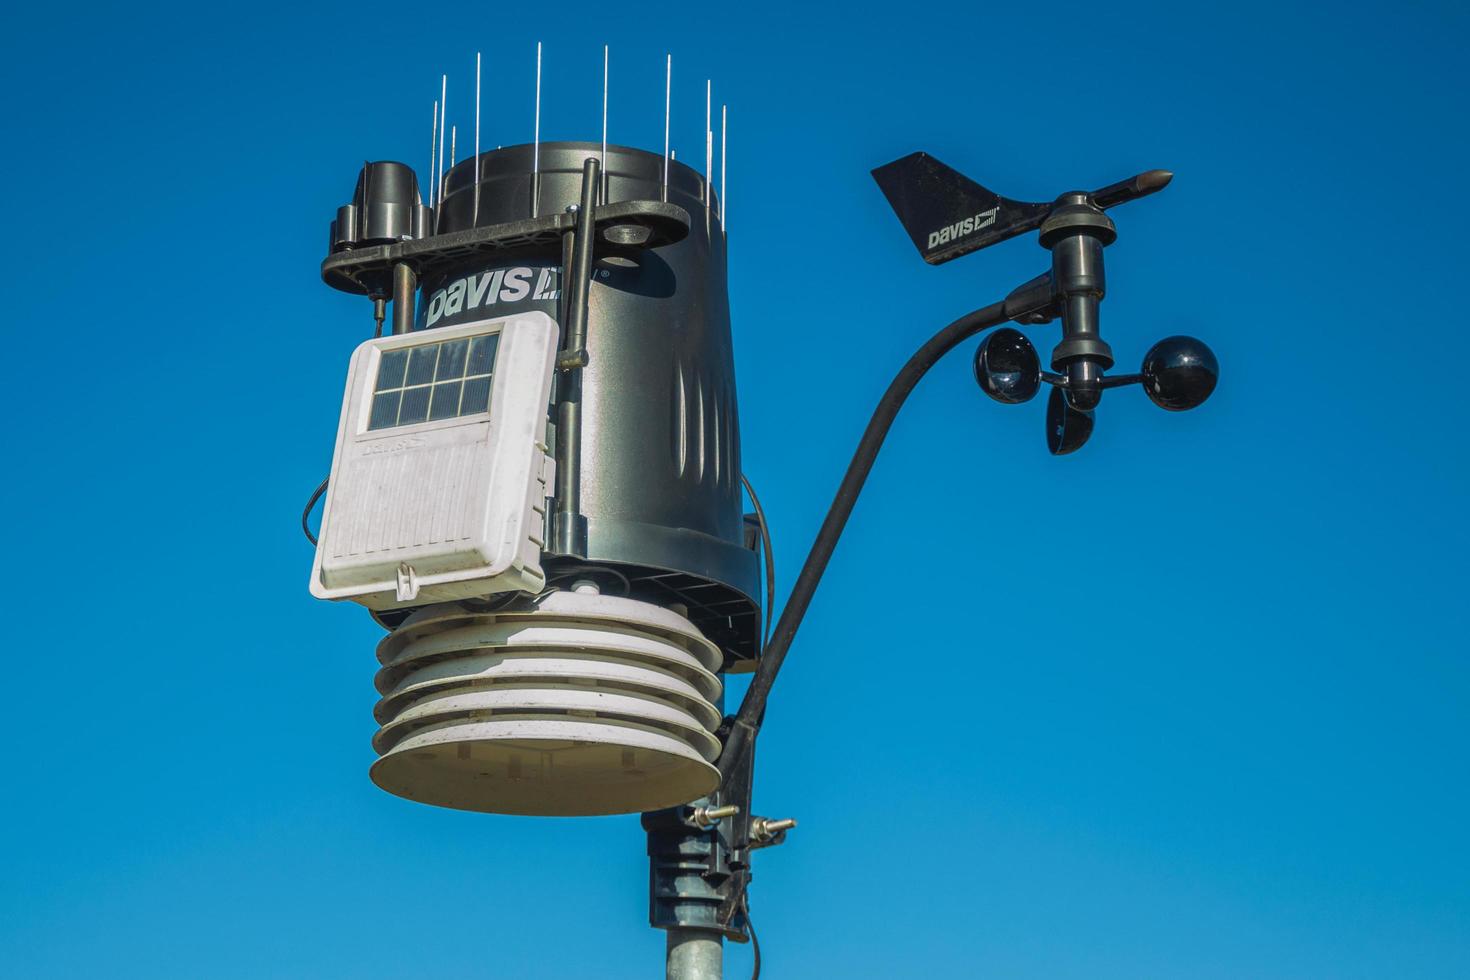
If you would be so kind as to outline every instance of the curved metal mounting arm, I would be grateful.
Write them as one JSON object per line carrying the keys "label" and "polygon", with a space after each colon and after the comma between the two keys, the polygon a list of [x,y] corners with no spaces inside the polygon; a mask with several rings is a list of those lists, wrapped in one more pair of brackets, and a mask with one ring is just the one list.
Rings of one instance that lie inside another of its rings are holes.
{"label": "curved metal mounting arm", "polygon": [[919,380],[947,353],[965,340],[1014,318],[1018,319],[1034,311],[1013,292],[1012,298],[969,313],[940,330],[910,358],[886,391],[866,429],[777,622],[740,707],[733,720],[718,763],[722,776],[722,789],[731,789],[732,778],[738,774],[760,727],[771,688],[889,430],[904,402]]}

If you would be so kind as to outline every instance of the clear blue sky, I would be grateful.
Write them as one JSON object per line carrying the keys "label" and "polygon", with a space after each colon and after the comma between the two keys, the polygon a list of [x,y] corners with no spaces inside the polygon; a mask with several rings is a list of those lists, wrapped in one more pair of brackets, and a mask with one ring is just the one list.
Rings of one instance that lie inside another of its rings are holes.
{"label": "clear blue sky", "polygon": [[[646,927],[646,856],[636,817],[549,821],[447,812],[388,797],[369,782],[374,626],[357,608],[312,601],[298,511],[328,465],[348,352],[371,328],[367,307],[318,283],[328,223],[366,157],[427,165],[429,107],[449,71],[452,118],[467,132],[475,50],[486,56],[486,145],[531,139],[534,41],[545,40],[544,139],[596,137],[603,42],[612,45],[612,139],[655,149],[661,142],[662,56],[675,55],[675,149],[699,158],[704,78],[730,107],[730,269],[746,460],[773,519],[784,595],[876,398],[903,359],[935,328],[1040,271],[1047,257],[1028,237],[937,269],[919,261],[867,170],[921,147],[1007,194],[1036,200],[1162,166],[1178,173],[1167,192],[1118,211],[1103,329],[1127,368],[1166,333],[1205,336],[1224,365],[1220,391],[1197,413],[1166,415],[1134,389],[1107,395],[1087,449],[1063,460],[1044,453],[1040,403],[1009,409],[985,400],[969,379],[968,347],[932,372],[900,418],[777,688],[761,748],[758,811],[802,820],[787,846],[760,855],[752,901],[771,977],[1461,977],[1470,975],[1470,810],[1463,360],[1466,13],[1456,4],[1181,4],[641,5],[185,5],[173,9],[32,4],[10,12],[4,34],[8,392],[4,681],[9,749],[0,808],[0,974],[17,977],[646,977],[658,975],[663,937]],[[1088,553],[1057,560],[1072,528]],[[749,969],[744,947],[728,956],[730,977]]]}

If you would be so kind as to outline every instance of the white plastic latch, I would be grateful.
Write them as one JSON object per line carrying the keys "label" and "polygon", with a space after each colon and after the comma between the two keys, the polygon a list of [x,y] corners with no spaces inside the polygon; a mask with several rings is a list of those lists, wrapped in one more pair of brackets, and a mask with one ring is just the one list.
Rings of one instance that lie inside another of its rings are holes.
{"label": "white plastic latch", "polygon": [[402,562],[398,565],[396,577],[396,597],[398,601],[403,602],[411,601],[417,598],[419,591],[419,584],[413,566],[406,562]]}

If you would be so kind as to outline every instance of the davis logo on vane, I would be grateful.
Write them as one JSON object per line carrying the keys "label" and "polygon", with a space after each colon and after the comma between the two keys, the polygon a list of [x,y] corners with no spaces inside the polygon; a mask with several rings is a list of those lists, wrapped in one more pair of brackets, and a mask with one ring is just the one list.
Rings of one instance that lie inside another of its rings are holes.
{"label": "davis logo on vane", "polygon": [[992,225],[997,220],[998,206],[973,215],[929,234],[927,247],[931,249]]}

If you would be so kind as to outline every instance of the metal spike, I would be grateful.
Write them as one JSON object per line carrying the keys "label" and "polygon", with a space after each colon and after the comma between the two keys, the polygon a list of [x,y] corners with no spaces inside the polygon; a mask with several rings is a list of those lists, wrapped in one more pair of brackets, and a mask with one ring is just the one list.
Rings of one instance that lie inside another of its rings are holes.
{"label": "metal spike", "polygon": [[539,158],[541,94],[542,56],[542,43],[538,41],[537,48],[535,94],[535,108],[533,158],[533,188],[532,217],[539,217],[539,189],[540,185],[539,168]]}
{"label": "metal spike", "polygon": [[727,133],[727,106],[722,104],[721,161],[721,205],[719,212],[722,227],[722,231],[727,231],[728,224],[727,219],[726,175],[727,170],[726,159]]}
{"label": "metal spike", "polygon": [[478,225],[478,208],[480,197],[480,165],[479,160],[481,104],[481,53],[477,52],[476,61],[475,106],[474,168],[473,189],[473,210],[472,225]]}
{"label": "metal spike", "polygon": [[664,160],[662,187],[662,198],[665,203],[668,199],[669,163],[671,158],[670,141],[671,72],[672,59],[669,53],[666,63],[666,79]]}
{"label": "metal spike", "polygon": [[436,99],[433,105],[433,118],[431,132],[431,153],[430,166],[428,174],[429,184],[425,197],[430,207],[435,206],[436,198],[436,181],[438,132],[439,112],[439,104]]}
{"label": "metal spike", "polygon": [[436,201],[436,209],[442,202],[444,191],[444,183],[442,174],[444,157],[444,144],[446,136],[447,102],[447,75],[442,75],[441,80],[441,90],[439,132],[439,155],[437,171],[438,179]]}
{"label": "metal spike", "polygon": [[601,179],[601,196],[603,204],[607,202],[607,190],[608,184],[606,159],[607,155],[609,64],[609,46],[604,44],[604,67],[602,111],[602,149],[600,165]]}

